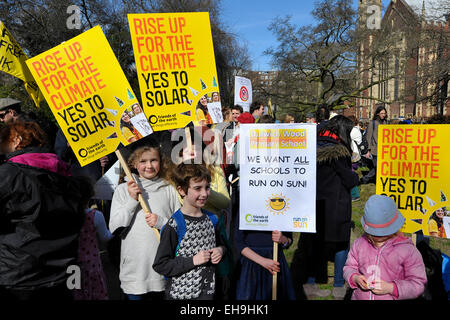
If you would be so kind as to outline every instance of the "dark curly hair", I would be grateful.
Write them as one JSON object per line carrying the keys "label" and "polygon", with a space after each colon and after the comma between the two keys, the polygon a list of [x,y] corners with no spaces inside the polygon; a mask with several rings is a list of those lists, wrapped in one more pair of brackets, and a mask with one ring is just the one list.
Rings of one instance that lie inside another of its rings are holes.
{"label": "dark curly hair", "polygon": [[47,135],[36,122],[30,121],[16,121],[6,125],[1,129],[0,134],[0,143],[11,143],[17,136],[21,136],[21,140],[17,148],[18,150],[23,149],[27,147],[48,147],[48,142]]}

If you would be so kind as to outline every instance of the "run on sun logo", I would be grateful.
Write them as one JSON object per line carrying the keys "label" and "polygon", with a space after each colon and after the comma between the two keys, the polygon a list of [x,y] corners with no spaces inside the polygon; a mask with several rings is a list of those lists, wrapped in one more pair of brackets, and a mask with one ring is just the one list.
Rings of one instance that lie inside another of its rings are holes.
{"label": "run on sun logo", "polygon": [[272,194],[272,196],[267,200],[266,201],[266,206],[268,210],[269,211],[274,214],[284,214],[289,208],[289,199],[281,193],[282,194]]}

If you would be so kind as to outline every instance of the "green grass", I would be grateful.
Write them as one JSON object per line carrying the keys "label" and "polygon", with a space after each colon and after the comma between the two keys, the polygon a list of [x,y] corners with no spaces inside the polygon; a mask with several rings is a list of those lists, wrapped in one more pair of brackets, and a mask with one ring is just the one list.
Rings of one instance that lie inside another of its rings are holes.
{"label": "green grass", "polygon": [[[366,184],[360,186],[360,201],[352,202],[352,219],[355,223],[355,227],[351,233],[351,245],[355,239],[356,239],[363,235],[363,229],[360,220],[364,213],[364,205],[370,196],[376,193],[375,184]],[[430,239],[430,246],[435,249],[439,250],[443,253],[450,256],[450,241],[447,239],[443,239],[432,237]],[[319,284],[319,288],[333,290],[334,263],[330,262],[328,264],[328,284]],[[292,260],[294,252],[297,247],[298,237],[299,239],[299,233],[294,233],[294,243],[289,249],[284,252],[288,263],[290,264]],[[313,300],[332,300],[334,299],[332,295],[325,298],[313,298]],[[405,235],[411,237],[410,233]]]}

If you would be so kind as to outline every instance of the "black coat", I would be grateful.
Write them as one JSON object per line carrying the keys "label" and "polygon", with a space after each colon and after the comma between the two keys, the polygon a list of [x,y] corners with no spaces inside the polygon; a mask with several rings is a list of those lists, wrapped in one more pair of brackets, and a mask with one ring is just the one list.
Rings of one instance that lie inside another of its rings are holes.
{"label": "black coat", "polygon": [[10,162],[0,165],[0,286],[18,289],[37,289],[62,284],[68,278],[67,267],[76,264],[79,231],[84,221],[84,212],[82,208],[79,183],[71,178],[37,167]]}
{"label": "black coat", "polygon": [[352,205],[351,196],[351,189],[358,184],[358,175],[352,170],[351,159],[351,155],[348,149],[337,141],[329,137],[318,137],[317,142],[317,182],[316,189],[316,210],[317,232],[323,235],[324,241],[331,242],[345,242],[350,240]]}
{"label": "black coat", "polygon": [[298,299],[306,298],[301,285],[306,283],[308,277],[314,277],[317,283],[328,283],[328,266],[327,261],[333,261],[337,251],[348,249],[350,240],[352,207],[351,202],[351,188],[358,184],[358,175],[352,171],[350,152],[346,147],[330,137],[318,136],[317,141],[317,162],[316,197],[316,233],[301,233],[298,243],[298,248],[295,250],[291,265],[291,273],[294,284],[296,286]]}

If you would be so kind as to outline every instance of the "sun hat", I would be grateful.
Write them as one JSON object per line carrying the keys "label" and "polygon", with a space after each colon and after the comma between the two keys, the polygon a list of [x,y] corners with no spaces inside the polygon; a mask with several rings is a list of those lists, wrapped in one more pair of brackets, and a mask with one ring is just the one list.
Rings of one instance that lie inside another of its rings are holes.
{"label": "sun hat", "polygon": [[14,107],[14,106],[22,104],[21,103],[21,101],[15,99],[9,98],[0,98],[0,110],[3,110]]}
{"label": "sun hat", "polygon": [[254,123],[255,121],[254,117],[248,112],[243,112],[237,119],[237,121],[240,123],[246,124],[247,123]]}
{"label": "sun hat", "polygon": [[397,208],[395,201],[390,197],[383,195],[372,195],[365,204],[364,215],[361,219],[361,221],[364,231],[369,234],[375,236],[386,236],[391,235],[400,230],[406,220]]}

